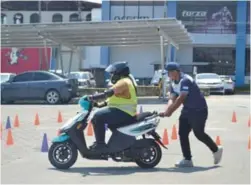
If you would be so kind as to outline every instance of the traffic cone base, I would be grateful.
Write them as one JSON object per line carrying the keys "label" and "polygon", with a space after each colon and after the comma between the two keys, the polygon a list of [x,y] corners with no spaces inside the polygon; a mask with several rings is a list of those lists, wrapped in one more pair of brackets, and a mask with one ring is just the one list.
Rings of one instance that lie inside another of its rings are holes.
{"label": "traffic cone base", "polygon": [[177,130],[175,125],[173,125],[172,134],[171,139],[173,140],[177,140]]}
{"label": "traffic cone base", "polygon": [[6,129],[10,129],[11,128],[10,117],[9,115],[7,118],[6,127]]}
{"label": "traffic cone base", "polygon": [[7,136],[6,145],[9,146],[14,144],[11,130],[9,128]]}
{"label": "traffic cone base", "polygon": [[38,113],[36,113],[34,125],[39,125],[40,123]]}
{"label": "traffic cone base", "polygon": [[19,119],[17,114],[15,117],[14,123],[14,127],[19,127]]}
{"label": "traffic cone base", "polygon": [[168,145],[169,144],[168,133],[166,128],[164,131],[163,137],[163,141],[162,141],[164,145]]}
{"label": "traffic cone base", "polygon": [[42,144],[41,148],[41,152],[48,152],[48,147],[49,149],[48,144],[47,135],[48,134],[44,133]]}
{"label": "traffic cone base", "polygon": [[220,137],[218,135],[216,138],[216,142],[217,146],[221,145]]}
{"label": "traffic cone base", "polygon": [[232,122],[235,123],[237,122],[236,113],[234,110],[232,117]]}
{"label": "traffic cone base", "polygon": [[58,117],[57,123],[58,121],[58,123],[62,123],[63,122],[61,112],[59,110]]}

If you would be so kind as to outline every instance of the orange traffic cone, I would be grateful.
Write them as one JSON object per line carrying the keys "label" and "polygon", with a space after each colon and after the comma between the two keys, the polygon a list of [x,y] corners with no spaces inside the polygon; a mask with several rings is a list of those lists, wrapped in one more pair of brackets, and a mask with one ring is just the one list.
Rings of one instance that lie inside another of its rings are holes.
{"label": "orange traffic cone", "polygon": [[220,137],[218,135],[216,138],[216,142],[217,146],[221,145]]}
{"label": "orange traffic cone", "polygon": [[237,122],[236,113],[234,110],[232,117],[232,122],[235,123]]}
{"label": "orange traffic cone", "polygon": [[58,115],[57,123],[58,121],[58,123],[62,123],[63,122],[61,112],[59,110]]}
{"label": "orange traffic cone", "polygon": [[17,114],[15,117],[14,123],[14,127],[19,127],[19,119]]}
{"label": "orange traffic cone", "polygon": [[166,128],[164,131],[163,137],[163,141],[162,141],[164,145],[168,145],[169,144],[168,133]]}
{"label": "orange traffic cone", "polygon": [[251,143],[250,137],[249,135],[248,148],[248,150],[251,150],[251,144],[250,141]]}
{"label": "orange traffic cone", "polygon": [[175,124],[174,126],[173,124],[172,133],[171,139],[173,140],[177,140],[177,132]]}
{"label": "orange traffic cone", "polygon": [[9,146],[14,144],[12,134],[11,129],[8,129],[7,139],[6,142],[7,146]]}
{"label": "orange traffic cone", "polygon": [[93,127],[91,122],[89,122],[87,128],[87,136],[93,136]]}
{"label": "orange traffic cone", "polygon": [[38,113],[36,113],[34,125],[38,125],[36,126],[40,125],[40,123]]}

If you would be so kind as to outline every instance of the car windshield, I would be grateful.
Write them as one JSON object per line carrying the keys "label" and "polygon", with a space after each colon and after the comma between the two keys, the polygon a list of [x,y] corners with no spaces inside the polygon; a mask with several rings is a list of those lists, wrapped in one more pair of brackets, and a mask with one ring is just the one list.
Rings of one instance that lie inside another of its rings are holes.
{"label": "car windshield", "polygon": [[10,75],[5,74],[1,74],[1,82],[5,82],[9,80]]}
{"label": "car windshield", "polygon": [[52,71],[53,74],[65,79],[66,77],[67,79],[67,77],[59,73],[53,72]]}
{"label": "car windshield", "polygon": [[231,80],[231,77],[227,76],[221,76],[220,78],[223,80]]}
{"label": "car windshield", "polygon": [[86,73],[70,73],[69,78],[80,79],[88,79],[88,74]]}
{"label": "car windshield", "polygon": [[201,75],[197,75],[197,79],[219,79],[219,76],[215,74],[199,74]]}

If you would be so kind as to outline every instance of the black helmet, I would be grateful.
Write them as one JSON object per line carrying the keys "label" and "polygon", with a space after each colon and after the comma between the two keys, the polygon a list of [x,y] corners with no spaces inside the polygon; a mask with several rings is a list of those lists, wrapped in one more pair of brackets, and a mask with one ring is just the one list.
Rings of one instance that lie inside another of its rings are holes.
{"label": "black helmet", "polygon": [[116,62],[108,66],[105,71],[111,74],[112,75],[111,77],[111,81],[114,85],[120,78],[121,80],[121,77],[128,77],[130,73],[130,70],[128,66],[128,63],[123,61],[124,62]]}

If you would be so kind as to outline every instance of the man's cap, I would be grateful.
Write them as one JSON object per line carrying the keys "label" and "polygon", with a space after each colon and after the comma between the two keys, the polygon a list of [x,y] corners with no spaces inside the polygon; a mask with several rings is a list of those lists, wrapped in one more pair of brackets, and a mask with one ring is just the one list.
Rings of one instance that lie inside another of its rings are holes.
{"label": "man's cap", "polygon": [[179,71],[180,71],[180,65],[178,63],[174,62],[171,62],[166,65],[166,70],[169,71],[176,71],[174,70]]}

